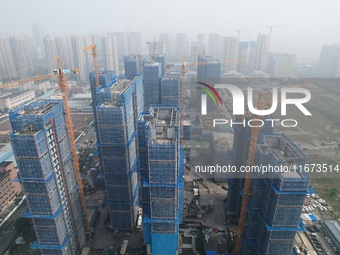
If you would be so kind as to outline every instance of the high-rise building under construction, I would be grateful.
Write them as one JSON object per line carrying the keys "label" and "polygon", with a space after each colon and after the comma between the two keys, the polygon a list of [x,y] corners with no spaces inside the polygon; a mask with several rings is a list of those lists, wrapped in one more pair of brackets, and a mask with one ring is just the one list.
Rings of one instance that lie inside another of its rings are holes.
{"label": "high-rise building under construction", "polygon": [[292,171],[278,171],[269,174],[264,179],[262,173],[254,173],[252,177],[251,190],[251,194],[249,197],[246,222],[243,234],[243,238],[241,253],[242,255],[265,254],[275,254],[290,255],[292,252],[292,247],[296,232],[304,231],[303,225],[300,219],[301,212],[305,197],[310,191],[310,178],[308,174],[301,171],[301,166],[305,165],[305,156],[294,143],[291,142],[286,136],[274,134],[262,136],[256,148],[255,161],[255,165],[267,165],[276,168],[286,167]]}
{"label": "high-rise building under construction", "polygon": [[143,73],[144,95],[144,102],[147,109],[150,105],[155,104],[159,104],[161,103],[160,96],[160,90],[161,68],[161,64],[158,62],[151,61],[149,62],[145,62],[143,65]]}
{"label": "high-rise building under construction", "polygon": [[124,60],[125,76],[128,80],[133,80],[137,75],[141,74],[141,66],[139,62],[139,57],[136,55],[131,55],[127,56],[124,56]]}
{"label": "high-rise building under construction", "polygon": [[[246,217],[246,222],[243,230],[241,250],[241,255],[263,255],[275,254],[290,255],[292,250],[293,242],[296,232],[303,231],[301,224],[300,217],[305,195],[311,192],[310,183],[310,177],[305,173],[293,170],[296,168],[305,164],[305,156],[298,147],[285,136],[280,134],[275,134],[272,125],[265,125],[261,129],[255,151],[255,165],[260,165],[274,167],[287,166],[293,171],[287,172],[283,172],[277,171],[271,174],[253,173],[251,177],[252,178],[249,198],[247,206]],[[238,168],[248,165],[249,149],[252,137],[251,134],[251,128],[240,125],[234,125],[233,163]],[[230,178],[228,181],[227,213],[239,217],[241,212],[241,204],[244,197],[244,179],[240,178]]]}
{"label": "high-rise building under construction", "polygon": [[65,122],[63,102],[58,100],[45,100],[33,103],[29,105],[18,108],[9,114],[12,130],[10,138],[19,171],[18,176],[21,183],[27,199],[28,211],[22,216],[31,218],[33,223],[37,239],[31,246],[35,249],[40,249],[42,255],[73,255],[78,254],[85,241],[85,232],[83,218],[78,191],[68,132]]}
{"label": "high-rise building under construction", "polygon": [[143,229],[144,243],[150,246],[152,254],[163,255],[170,255],[177,254],[178,244],[178,228],[182,218],[182,212],[184,201],[183,185],[184,163],[184,154],[180,142],[180,113],[179,108],[159,105],[155,105],[151,107],[149,112],[141,114],[138,120],[138,148],[140,175],[142,185],[140,203],[143,209]]}
{"label": "high-rise building under construction", "polygon": [[136,76],[132,81],[128,80],[110,81],[104,82],[102,86],[95,91],[95,103],[96,121],[98,137],[98,145],[103,172],[105,177],[106,193],[106,203],[109,209],[110,223],[112,229],[125,230],[132,230],[136,221],[137,213],[137,205],[139,188],[138,171],[136,144],[136,123],[137,115],[143,111],[143,85],[141,76]]}

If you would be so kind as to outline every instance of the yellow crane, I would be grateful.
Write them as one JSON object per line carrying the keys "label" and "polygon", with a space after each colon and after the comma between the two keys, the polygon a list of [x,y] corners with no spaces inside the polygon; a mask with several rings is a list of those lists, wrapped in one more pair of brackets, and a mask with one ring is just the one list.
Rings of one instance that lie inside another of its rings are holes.
{"label": "yellow crane", "polygon": [[73,125],[68,98],[67,94],[68,90],[66,83],[67,79],[65,74],[71,73],[78,74],[78,68],[67,69],[63,70],[60,59],[57,55],[55,58],[58,64],[58,68],[54,70],[52,74],[47,74],[30,78],[29,78],[14,82],[15,86],[13,86],[13,82],[4,83],[0,85],[0,89],[8,89],[26,84],[26,83],[44,80],[52,78],[58,78],[59,89],[61,90],[64,107],[65,116],[66,122],[66,126],[69,133],[70,145],[71,146],[72,158],[78,186],[78,191],[81,205],[84,217],[84,222],[86,231],[90,231],[90,227],[88,219],[88,215],[86,205],[83,189],[83,185],[81,177],[77,151],[76,148],[74,134]]}
{"label": "yellow crane", "polygon": [[95,80],[96,88],[98,88],[100,86],[99,81],[98,69],[97,58],[97,54],[96,45],[92,43],[88,46],[84,48],[84,51],[87,51],[92,50],[92,55],[94,67],[95,76]]}
{"label": "yellow crane", "polygon": [[4,89],[3,90],[15,88],[21,86],[30,82],[37,81],[39,81],[52,78],[55,77],[55,74],[47,74],[45,75],[38,76],[31,78],[29,78],[17,81],[14,81],[3,83],[0,84],[0,89]]}
{"label": "yellow crane", "polygon": [[67,79],[64,71],[62,68],[61,62],[59,57],[55,57],[58,63],[58,70],[53,73],[58,75],[58,79],[59,87],[61,91],[64,104],[64,108],[66,121],[66,125],[69,133],[70,144],[71,146],[72,158],[74,165],[75,173],[78,186],[78,190],[79,196],[84,218],[84,222],[86,231],[89,232],[90,228],[87,210],[85,198],[83,189],[83,185],[80,172],[79,160],[77,151],[76,147],[74,134],[73,125],[67,93],[68,89],[66,83]]}
{"label": "yellow crane", "polygon": [[[236,254],[241,252],[241,235],[243,234],[244,226],[246,222],[246,214],[247,216],[246,210],[249,198],[251,187],[251,173],[246,173],[244,185],[243,190],[243,195],[240,212],[239,223],[236,233],[237,233],[237,237],[236,241],[235,250]],[[251,127],[250,135],[250,139],[249,150],[247,161],[247,165],[252,166],[255,164],[255,157],[256,147],[261,129],[260,125],[255,127]],[[271,102],[264,105],[263,107],[262,100],[263,92],[260,92],[257,101],[257,109],[259,110],[263,109],[268,106]],[[252,115],[258,119],[262,120],[265,116],[256,115]],[[241,117],[241,121],[247,117],[246,114]]]}

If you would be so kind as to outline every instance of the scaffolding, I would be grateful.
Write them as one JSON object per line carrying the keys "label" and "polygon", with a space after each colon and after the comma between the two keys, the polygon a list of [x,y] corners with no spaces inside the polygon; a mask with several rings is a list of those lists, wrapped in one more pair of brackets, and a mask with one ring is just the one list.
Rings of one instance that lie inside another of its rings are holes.
{"label": "scaffolding", "polygon": [[98,104],[96,107],[96,113],[98,129],[98,143],[103,170],[105,178],[106,194],[106,202],[109,207],[110,221],[112,229],[127,230],[132,230],[137,216],[137,204],[139,188],[140,184],[137,176],[138,164],[136,145],[136,128],[135,117],[138,111],[142,110],[139,104],[143,103],[142,93],[143,89],[143,84],[139,75],[132,82],[128,80],[121,80],[113,84],[97,89],[96,93]]}
{"label": "scaffolding", "polygon": [[166,75],[168,76],[163,76],[161,79],[161,104],[168,105],[172,105],[176,107],[180,106],[181,102],[180,101],[180,86],[181,88],[180,81],[180,76],[176,75]]}
{"label": "scaffolding", "polygon": [[160,92],[160,84],[161,68],[160,63],[156,62],[148,62],[143,64],[143,73],[144,95],[144,101],[146,108],[150,107],[150,105],[155,104],[159,104],[161,103]]}
{"label": "scaffolding", "polygon": [[140,75],[141,74],[140,61],[138,56],[136,55],[130,55],[128,56],[124,56],[124,60],[125,76],[128,80],[133,80],[135,77]]}
{"label": "scaffolding", "polygon": [[82,246],[85,240],[85,230],[79,196],[72,156],[70,143],[65,123],[65,118],[63,113],[64,109],[62,101],[54,100],[44,100],[16,109],[9,114],[12,130],[10,137],[19,170],[18,176],[27,197],[28,211],[23,216],[32,218],[37,238],[37,243],[32,246],[41,250],[42,254],[77,254],[77,249]]}
{"label": "scaffolding", "polygon": [[[310,182],[310,178],[307,173],[301,173],[292,168],[292,172],[276,172],[261,179],[261,173],[253,173],[251,188],[251,194],[248,201],[246,226],[243,233],[242,248],[241,255],[258,254],[291,254],[292,246],[296,232],[304,230],[301,223],[300,217],[305,195],[309,193]],[[272,166],[289,165],[303,165],[305,162],[305,157],[295,144],[290,141],[285,135],[268,134],[270,135],[262,135],[256,148],[255,161],[257,165],[264,165],[268,164]]]}
{"label": "scaffolding", "polygon": [[98,102],[101,102],[101,98],[98,98],[97,92],[102,90],[102,88],[110,87],[110,86],[116,82],[116,78],[115,73],[113,70],[102,70],[98,71],[98,78],[99,86],[97,89],[96,78],[96,72],[94,71],[90,72],[89,75],[90,84],[92,101],[92,105],[94,118],[94,122],[96,129],[96,135],[97,141],[99,140],[97,120],[96,111],[96,107],[98,104]]}
{"label": "scaffolding", "polygon": [[139,117],[137,125],[138,134],[139,168],[142,182],[141,195],[141,200],[143,211],[143,228],[144,242],[151,245],[153,254],[167,255],[176,254],[178,246],[178,226],[182,218],[182,212],[184,201],[183,183],[184,165],[184,153],[180,144],[180,113],[177,107],[173,107],[161,105],[153,105],[148,113],[142,113]]}
{"label": "scaffolding", "polygon": [[212,57],[206,56],[198,56],[198,63],[202,63],[197,67],[197,77],[199,81],[204,82],[208,81],[214,83],[219,80],[221,71],[221,64],[219,60],[211,58]]}
{"label": "scaffolding", "polygon": [[[251,128],[241,125],[233,125],[234,135],[233,144],[233,148],[231,154],[233,164],[238,170],[242,166],[247,165],[248,154],[250,145],[251,137]],[[244,186],[244,177],[239,172],[236,177],[231,174],[228,180],[229,189],[227,200],[227,208],[229,213],[234,216],[239,217],[240,215],[243,188]],[[271,135],[274,133],[274,129],[270,123],[270,121],[265,121],[264,125],[261,129],[258,139],[258,143],[263,143],[263,137],[267,135]],[[235,122],[240,122],[242,121],[240,117],[236,117]],[[269,120],[273,119],[273,116],[266,116],[265,118]],[[249,121],[251,117],[247,117],[245,121]],[[255,155],[258,157],[258,154]]]}

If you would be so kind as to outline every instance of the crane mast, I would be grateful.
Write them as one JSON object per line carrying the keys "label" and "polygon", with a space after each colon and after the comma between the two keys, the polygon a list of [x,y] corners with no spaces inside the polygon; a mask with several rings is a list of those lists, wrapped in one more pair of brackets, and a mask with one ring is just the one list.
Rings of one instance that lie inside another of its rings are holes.
{"label": "crane mast", "polygon": [[66,83],[66,73],[71,73],[78,74],[78,68],[67,69],[63,70],[60,59],[57,55],[55,58],[58,64],[58,69],[54,69],[54,71],[52,74],[48,74],[25,79],[13,82],[9,82],[0,84],[0,89],[9,89],[23,85],[29,82],[34,82],[48,79],[58,77],[59,90],[61,90],[64,107],[65,116],[66,120],[66,124],[69,135],[70,144],[71,148],[72,158],[78,186],[78,191],[81,205],[83,213],[83,217],[86,231],[89,232],[90,228],[84,193],[83,190],[83,185],[80,173],[80,169],[78,159],[78,154],[76,148],[74,134],[73,125],[68,98],[67,94],[68,90]]}
{"label": "crane mast", "polygon": [[96,88],[98,88],[100,86],[99,81],[98,67],[97,60],[97,55],[96,46],[95,44],[91,44],[85,48],[84,47],[84,51],[92,50],[90,51],[92,51],[93,65],[94,63],[95,80]]}
{"label": "crane mast", "polygon": [[64,104],[64,109],[67,129],[69,133],[69,136],[73,162],[78,186],[78,191],[81,205],[83,213],[85,227],[86,231],[90,231],[90,225],[89,225],[87,209],[83,189],[83,185],[80,173],[80,169],[79,165],[77,149],[76,148],[74,134],[73,125],[68,98],[67,94],[68,90],[66,83],[66,77],[62,68],[61,62],[59,57],[56,57],[56,61],[58,62],[58,79],[59,87],[61,91]]}
{"label": "crane mast", "polygon": [[2,83],[0,85],[0,89],[6,90],[7,89],[11,89],[22,85],[31,82],[38,81],[47,79],[52,78],[56,75],[51,74],[47,74],[45,75],[37,76],[32,78],[22,79],[24,80],[10,82]]}
{"label": "crane mast", "polygon": [[[246,172],[245,179],[243,190],[243,195],[241,205],[239,223],[236,233],[237,233],[237,237],[236,241],[235,250],[236,254],[241,252],[241,236],[243,232],[245,223],[246,223],[247,207],[249,196],[251,193],[251,182],[252,180],[251,173]],[[247,161],[247,165],[252,166],[255,164],[255,159],[256,147],[261,129],[261,126],[252,126],[250,133],[250,138],[249,151]],[[271,103],[267,103],[263,107],[262,102],[263,91],[262,93],[261,91],[257,99],[257,109],[261,110],[262,109]],[[264,116],[254,115],[255,118],[262,120]],[[242,115],[242,121],[246,116],[247,115]]]}

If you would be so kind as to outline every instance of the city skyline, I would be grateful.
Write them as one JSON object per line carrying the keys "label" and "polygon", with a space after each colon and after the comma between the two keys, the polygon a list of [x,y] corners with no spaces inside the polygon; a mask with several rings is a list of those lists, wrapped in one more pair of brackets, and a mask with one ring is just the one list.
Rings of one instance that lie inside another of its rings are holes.
{"label": "city skyline", "polygon": [[[31,3],[20,1],[20,7],[26,11],[21,13],[17,7],[17,3],[3,2],[0,14],[0,36],[9,35],[31,35],[31,24],[43,24],[45,33],[62,34],[99,34],[118,31],[131,32],[141,31],[145,37],[145,41],[151,40],[161,32],[176,33],[184,32],[189,34],[192,39],[198,33],[217,33],[227,36],[237,36],[237,29],[244,29],[248,31],[241,31],[241,40],[254,40],[259,33],[266,34],[270,33],[268,26],[278,26],[273,28],[273,50],[284,53],[299,54],[305,56],[319,55],[319,50],[323,44],[331,44],[340,40],[340,34],[334,33],[339,27],[338,17],[336,11],[340,6],[339,2],[332,1],[316,2],[312,4],[308,1],[301,1],[297,3],[291,0],[287,2],[276,3],[266,0],[251,2],[247,0],[230,3],[222,1],[216,1],[212,3],[208,1],[195,2],[190,0],[184,3],[172,0],[171,5],[164,2],[155,3],[149,0],[141,2],[135,1],[123,2],[118,4],[105,0],[101,0],[97,5],[106,7],[101,9],[101,13],[97,18],[93,18],[93,4],[89,2],[76,3],[62,1],[52,7],[45,1],[36,1],[35,6],[39,6],[39,15],[36,15]],[[132,19],[123,19],[127,16],[136,17]],[[63,20],[57,20],[62,16]],[[120,20],[124,20],[123,26]]]}
{"label": "city skyline", "polygon": [[235,2],[219,0],[155,2],[151,0],[118,2],[109,0],[56,2],[37,0],[32,3],[19,0],[3,3],[0,12],[0,140],[0,254],[40,253],[44,255],[108,254],[153,255],[208,255],[231,254],[245,255],[340,254],[340,189],[338,185],[340,140],[340,113],[337,108],[340,98],[340,65],[339,2],[328,0],[312,3],[306,0],[281,2],[240,0]]}

